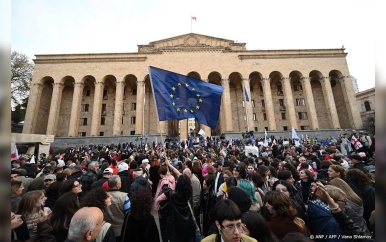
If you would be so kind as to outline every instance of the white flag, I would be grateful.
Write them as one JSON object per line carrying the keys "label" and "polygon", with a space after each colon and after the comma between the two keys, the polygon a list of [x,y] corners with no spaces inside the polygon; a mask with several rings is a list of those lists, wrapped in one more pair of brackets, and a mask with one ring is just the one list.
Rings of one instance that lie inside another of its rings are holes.
{"label": "white flag", "polygon": [[265,136],[264,143],[264,147],[268,147],[267,133],[266,129],[265,132]]}
{"label": "white flag", "polygon": [[11,161],[14,160],[18,160],[19,158],[18,152],[16,144],[15,144],[11,154]]}
{"label": "white flag", "polygon": [[34,155],[32,155],[30,161],[29,162],[30,164],[34,164],[35,163],[35,159]]}
{"label": "white flag", "polygon": [[294,128],[292,128],[292,140],[293,138],[295,142],[295,146],[298,147],[300,145],[299,138]]}
{"label": "white flag", "polygon": [[204,137],[205,135],[205,133],[203,129],[199,129],[201,130],[197,133],[200,135]]}
{"label": "white flag", "polygon": [[363,146],[354,135],[353,135],[351,139],[351,142],[354,146],[356,150],[357,150],[363,147]]}
{"label": "white flag", "polygon": [[258,147],[254,146],[245,146],[245,154],[248,155],[249,153],[253,154],[257,156],[259,156],[259,151]]}

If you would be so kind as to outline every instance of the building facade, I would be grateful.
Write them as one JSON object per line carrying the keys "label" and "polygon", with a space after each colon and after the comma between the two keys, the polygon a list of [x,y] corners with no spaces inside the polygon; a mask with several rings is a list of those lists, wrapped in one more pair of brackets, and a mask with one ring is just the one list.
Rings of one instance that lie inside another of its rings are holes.
{"label": "building facade", "polygon": [[358,93],[356,93],[356,98],[360,111],[360,115],[365,128],[371,132],[373,134],[374,134],[375,128],[375,88],[371,88]]}
{"label": "building facade", "polygon": [[[195,131],[203,129],[207,135],[219,135],[223,133],[244,132],[248,130],[261,131],[279,131],[295,129],[308,130],[359,128],[363,126],[346,60],[347,53],[342,49],[272,50],[246,50],[246,43],[236,43],[230,40],[191,33],[153,42],[146,45],[138,45],[138,53],[36,55],[34,72],[23,132],[28,133],[54,135],[58,137],[93,136],[109,136],[151,134],[162,134],[187,139],[188,127],[188,120],[175,120],[158,122],[147,66],[153,66],[196,78],[224,87],[219,121],[215,129],[195,123]],[[243,85],[248,92],[250,101],[244,102]]]}

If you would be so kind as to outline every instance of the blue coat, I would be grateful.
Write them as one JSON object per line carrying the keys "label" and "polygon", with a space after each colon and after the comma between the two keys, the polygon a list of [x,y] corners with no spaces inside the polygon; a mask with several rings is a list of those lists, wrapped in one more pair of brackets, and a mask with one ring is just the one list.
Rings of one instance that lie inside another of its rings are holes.
{"label": "blue coat", "polygon": [[[344,235],[340,228],[338,224],[332,215],[331,212],[320,205],[313,202],[315,201],[308,201],[307,219],[308,223],[307,227],[308,227],[311,234],[315,236],[318,235],[324,235],[324,238],[314,238],[314,241],[333,242],[340,242],[344,240],[338,239],[338,235]],[[337,237],[332,237],[337,234]]]}

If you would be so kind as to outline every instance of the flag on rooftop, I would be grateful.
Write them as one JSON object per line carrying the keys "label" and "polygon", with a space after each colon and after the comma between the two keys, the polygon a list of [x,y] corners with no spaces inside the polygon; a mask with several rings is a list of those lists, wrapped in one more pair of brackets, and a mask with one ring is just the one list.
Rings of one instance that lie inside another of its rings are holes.
{"label": "flag on rooftop", "polygon": [[191,118],[195,118],[198,123],[206,125],[214,129],[218,121],[221,103],[221,97],[224,87],[217,85],[205,82],[201,80],[154,67],[149,66],[149,70],[151,83],[159,121],[171,120],[175,119],[180,120]]}

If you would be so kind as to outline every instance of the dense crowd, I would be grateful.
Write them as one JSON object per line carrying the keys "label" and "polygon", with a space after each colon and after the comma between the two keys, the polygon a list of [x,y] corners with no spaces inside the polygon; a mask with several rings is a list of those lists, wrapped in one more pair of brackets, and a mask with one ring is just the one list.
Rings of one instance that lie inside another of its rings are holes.
{"label": "dense crowd", "polygon": [[[247,241],[271,242],[280,241],[370,241],[375,239],[375,165],[374,140],[364,133],[353,130],[349,136],[345,131],[336,139],[331,138],[321,141],[305,137],[297,147],[292,139],[271,138],[268,146],[261,145],[261,139],[255,139],[252,133],[246,133],[238,140],[202,138],[193,143],[167,140],[163,142],[105,144],[69,147],[62,153],[41,154],[34,164],[24,157],[11,161],[11,224],[13,241],[66,241],[70,242],[93,241],[102,242],[141,241],[186,242],[205,241]],[[245,153],[245,145],[257,146],[260,153]],[[351,142],[353,137],[360,142],[359,146]]]}

